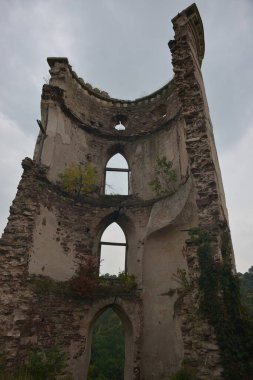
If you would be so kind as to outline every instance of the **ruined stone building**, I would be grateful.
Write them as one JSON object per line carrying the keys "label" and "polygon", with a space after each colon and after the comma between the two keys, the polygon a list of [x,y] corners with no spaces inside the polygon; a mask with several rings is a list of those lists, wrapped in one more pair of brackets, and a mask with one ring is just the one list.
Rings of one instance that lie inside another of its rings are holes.
{"label": "ruined stone building", "polygon": [[[43,348],[57,345],[68,357],[68,370],[75,380],[86,380],[89,363],[92,327],[100,314],[111,306],[123,322],[125,330],[125,380],[150,380],[167,379],[185,363],[191,363],[202,379],[220,379],[221,368],[220,353],[214,329],[198,311],[199,290],[193,286],[189,292],[185,288],[199,277],[197,246],[188,242],[188,231],[197,228],[208,231],[213,239],[213,255],[217,262],[222,261],[221,248],[221,237],[228,224],[227,212],[212,128],[201,70],[205,47],[203,27],[197,7],[193,4],[172,19],[176,37],[169,43],[175,77],[163,87],[150,95],[131,101],[112,98],[106,93],[93,88],[76,75],[67,58],[48,58],[51,77],[49,83],[44,85],[42,90],[40,131],[33,160],[26,158],[22,163],[24,170],[3,236],[0,241],[1,289],[0,325],[1,333],[1,351],[6,354],[9,364],[23,359],[30,348],[36,346]],[[62,283],[62,287],[82,270],[88,262],[95,262],[99,273],[101,245],[111,242],[101,242],[102,233],[115,221],[125,233],[126,242],[117,244],[125,248],[125,270],[128,275],[134,275],[137,286],[129,292],[109,281],[106,293],[93,291],[85,296],[74,296],[70,293],[38,292],[35,287],[29,285],[32,280],[47,278]],[[63,188],[59,181],[60,175],[70,166],[93,168],[96,175],[96,185],[92,191],[83,192],[79,197]],[[105,184],[108,172],[119,172],[127,176],[128,188],[127,194],[113,195],[106,191]],[[117,154],[121,154],[127,163],[125,168],[110,167],[107,162]]]}

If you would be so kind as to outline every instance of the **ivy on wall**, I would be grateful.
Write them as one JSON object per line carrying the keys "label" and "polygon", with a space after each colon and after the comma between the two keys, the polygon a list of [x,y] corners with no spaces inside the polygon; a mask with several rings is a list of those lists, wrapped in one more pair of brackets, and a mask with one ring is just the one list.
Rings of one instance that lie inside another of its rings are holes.
{"label": "ivy on wall", "polygon": [[248,380],[253,379],[253,322],[242,304],[239,279],[237,275],[233,273],[231,259],[232,255],[232,251],[230,235],[227,230],[223,232],[221,248],[222,262],[215,260],[212,247],[212,240],[208,232],[195,229],[189,232],[190,242],[198,246],[197,252],[200,272],[199,280],[200,298],[200,311],[214,328],[220,350],[224,372],[224,378],[228,380]]}
{"label": "ivy on wall", "polygon": [[[59,375],[63,373],[67,365],[66,357],[65,353],[61,352],[59,348],[55,346],[49,349],[43,349],[35,347],[30,351],[28,353],[27,360],[23,365],[16,368],[6,368],[5,363],[0,361],[0,380],[55,380]],[[70,375],[61,376],[61,379],[66,380],[72,380],[72,377]]]}

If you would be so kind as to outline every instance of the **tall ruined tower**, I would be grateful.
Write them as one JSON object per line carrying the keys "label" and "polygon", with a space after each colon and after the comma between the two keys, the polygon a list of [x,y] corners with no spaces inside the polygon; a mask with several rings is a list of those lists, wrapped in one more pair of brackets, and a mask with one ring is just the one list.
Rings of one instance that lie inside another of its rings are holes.
{"label": "tall ruined tower", "polygon": [[[169,43],[175,76],[169,83],[151,95],[132,101],[115,99],[87,84],[73,72],[67,58],[48,58],[51,76],[49,84],[43,86],[41,105],[41,129],[35,150],[34,159],[24,159],[23,164],[24,172],[10,214],[9,220],[0,243],[1,285],[1,306],[0,310],[1,346],[11,364],[17,358],[21,360],[32,346],[49,347],[55,344],[68,355],[68,369],[75,380],[85,380],[89,363],[92,326],[100,314],[108,307],[112,307],[124,323],[126,335],[125,360],[125,380],[150,380],[167,378],[187,361],[193,363],[201,379],[219,378],[221,370],[219,349],[213,329],[198,311],[198,288],[185,293],[183,287],[199,276],[196,244],[186,244],[189,230],[197,227],[210,233],[214,242],[212,249],[216,262],[221,261],[221,237],[228,223],[221,177],[200,66],[204,56],[204,35],[202,23],[197,7],[194,3],[172,20],[176,38]],[[40,293],[29,285],[29,279],[48,277],[64,284],[74,276],[93,258],[99,272],[101,237],[105,229],[114,221],[121,227],[126,237],[126,272],[136,278],[137,289],[130,292],[118,291],[113,282],[107,284],[107,294],[96,293],[81,297],[56,292]],[[59,175],[72,165],[92,166],[97,174],[96,189],[77,198],[58,185]],[[111,195],[105,192],[105,180],[108,170],[107,162],[118,152],[126,159],[128,167],[119,171],[128,173],[129,191],[127,195]],[[125,127],[114,128],[121,122]]]}

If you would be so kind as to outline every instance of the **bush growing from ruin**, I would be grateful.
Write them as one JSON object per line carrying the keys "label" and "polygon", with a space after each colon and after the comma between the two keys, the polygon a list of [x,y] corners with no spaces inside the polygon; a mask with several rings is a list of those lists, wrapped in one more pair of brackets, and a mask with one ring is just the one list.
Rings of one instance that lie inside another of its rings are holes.
{"label": "bush growing from ruin", "polygon": [[134,275],[130,275],[124,272],[120,272],[118,276],[118,278],[122,285],[126,291],[131,291],[136,290],[137,286],[136,279]]}
{"label": "bush growing from ruin", "polygon": [[104,295],[111,294],[109,295],[124,293],[130,293],[136,290],[137,286],[136,281],[134,275],[129,275],[125,272],[121,272],[117,275],[119,276],[106,274],[99,277],[97,260],[92,257],[88,257],[85,262],[85,264],[80,267],[78,272],[76,276],[74,276],[70,282],[70,288],[81,297],[87,297],[95,295]]}
{"label": "bush growing from ruin", "polygon": [[99,283],[98,268],[98,266],[96,260],[95,261],[93,257],[87,257],[85,262],[86,263],[81,266],[80,267],[76,275],[77,276],[74,276],[70,282],[70,286],[72,290],[80,296],[88,296],[93,294],[97,291]]}
{"label": "bush growing from ruin", "polygon": [[67,282],[57,281],[48,277],[36,276],[34,276],[28,280],[27,283],[30,288],[38,294],[42,295],[53,294],[64,296],[70,293],[70,290],[69,285]]}
{"label": "bush growing from ruin", "polygon": [[0,380],[55,380],[59,374],[61,374],[66,366],[66,358],[64,353],[60,352],[57,347],[53,347],[53,348],[45,350],[34,349],[30,351],[28,356],[27,363],[21,367],[13,371],[2,369],[0,376]]}
{"label": "bush growing from ruin", "polygon": [[27,282],[28,287],[40,296],[44,296],[50,294],[61,297],[72,297],[76,298],[76,296],[83,297],[91,297],[95,295],[105,295],[109,294],[114,295],[125,293],[129,294],[135,291],[137,287],[136,279],[134,275],[130,275],[124,272],[121,272],[117,275],[112,275],[106,274],[99,277],[98,266],[98,260],[92,256],[87,256],[84,263],[79,268],[79,269],[72,279],[68,281],[57,281],[48,277],[36,276],[32,276]]}
{"label": "bush growing from ruin", "polygon": [[187,275],[187,273],[185,269],[177,268],[177,273],[175,274],[173,274],[173,278],[180,286],[179,290],[182,292],[186,293],[192,290],[193,286],[193,284],[189,279]]}
{"label": "bush growing from ruin", "polygon": [[54,380],[57,374],[60,374],[65,367],[66,366],[65,361],[66,361],[65,354],[59,351],[59,349],[55,347],[44,351],[37,350],[35,349],[30,353],[28,362],[27,367],[28,372],[34,380]]}
{"label": "bush growing from ruin", "polygon": [[186,368],[182,368],[169,379],[172,380],[199,380],[199,379],[196,375],[194,371]]}
{"label": "bush growing from ruin", "polygon": [[177,179],[177,177],[175,169],[173,169],[173,162],[168,160],[165,156],[161,156],[163,157],[157,157],[155,167],[155,174],[154,178],[149,184],[151,188],[158,196],[162,195],[171,194],[175,192],[175,183]]}
{"label": "bush growing from ruin", "polygon": [[70,164],[63,172],[59,174],[60,184],[65,191],[77,197],[77,199],[81,195],[92,193],[98,190],[98,180],[97,173],[95,167],[89,163],[85,165],[78,164],[80,165]]}

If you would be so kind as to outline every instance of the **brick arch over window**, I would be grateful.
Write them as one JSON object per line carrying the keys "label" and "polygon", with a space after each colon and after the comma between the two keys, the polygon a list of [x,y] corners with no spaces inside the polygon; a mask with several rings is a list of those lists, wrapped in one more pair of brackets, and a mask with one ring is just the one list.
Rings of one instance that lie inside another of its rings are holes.
{"label": "brick arch over window", "polygon": [[117,276],[121,272],[127,272],[126,263],[126,255],[127,247],[126,236],[124,232],[117,222],[113,222],[105,229],[101,237],[100,244],[100,263],[99,274],[104,275],[108,274]]}
{"label": "brick arch over window", "polygon": [[115,153],[108,161],[105,170],[105,182],[104,191],[106,195],[130,195],[130,171],[128,163],[124,156],[120,153]]}

